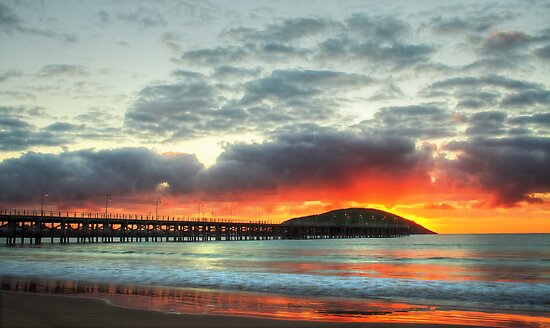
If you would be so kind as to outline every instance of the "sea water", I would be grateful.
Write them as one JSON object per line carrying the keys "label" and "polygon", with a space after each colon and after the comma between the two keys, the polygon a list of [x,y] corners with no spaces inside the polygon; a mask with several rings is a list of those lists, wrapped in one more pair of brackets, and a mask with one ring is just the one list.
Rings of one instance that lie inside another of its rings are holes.
{"label": "sea water", "polygon": [[[443,309],[447,311],[463,311],[528,315],[544,320],[550,312],[550,234],[492,234],[488,235],[417,235],[395,238],[197,242],[193,243],[160,242],[91,244],[49,244],[0,247],[0,275],[4,281],[2,289],[10,289],[8,281],[19,279],[49,281],[66,281],[164,288],[170,290],[199,288],[204,292],[219,292],[260,293],[263,298],[255,298],[255,303],[278,297],[310,303],[314,300],[338,299],[343,303],[333,312],[354,318],[369,311],[361,311],[361,301],[378,302],[377,311],[390,314],[397,304],[406,304],[405,308]],[[387,304],[391,309],[386,312],[381,304]],[[354,311],[345,308],[353,305]]]}

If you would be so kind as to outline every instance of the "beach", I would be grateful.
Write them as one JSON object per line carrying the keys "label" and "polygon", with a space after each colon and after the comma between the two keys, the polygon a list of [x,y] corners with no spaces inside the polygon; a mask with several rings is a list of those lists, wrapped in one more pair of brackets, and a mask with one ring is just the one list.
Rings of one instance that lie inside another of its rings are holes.
{"label": "beach", "polygon": [[208,327],[233,327],[237,328],[254,327],[274,328],[283,327],[295,327],[299,328],[316,327],[382,327],[387,328],[398,327],[402,328],[425,327],[435,328],[440,327],[466,327],[461,325],[384,323],[299,321],[267,319],[236,316],[227,316],[184,314],[167,313],[159,311],[131,309],[110,304],[104,300],[98,299],[79,297],[37,294],[0,291],[0,327],[8,328],[15,327],[51,328],[64,327],[131,327],[135,328],[144,327],[187,327],[191,328]]}

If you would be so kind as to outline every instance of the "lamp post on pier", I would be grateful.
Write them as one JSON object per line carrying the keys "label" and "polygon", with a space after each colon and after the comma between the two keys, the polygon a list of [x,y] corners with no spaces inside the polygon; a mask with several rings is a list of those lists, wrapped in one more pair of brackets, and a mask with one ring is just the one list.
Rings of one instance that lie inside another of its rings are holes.
{"label": "lamp post on pier", "polygon": [[155,216],[156,220],[158,220],[158,207],[161,202],[161,200],[160,199],[156,199],[156,213],[155,211],[156,215]]}
{"label": "lamp post on pier", "polygon": [[43,191],[42,193],[41,202],[41,216],[44,216],[44,210],[43,212],[44,203],[45,199],[49,196],[48,195],[47,191]]}
{"label": "lamp post on pier", "polygon": [[112,199],[111,195],[106,195],[105,212],[105,218],[109,217],[108,216],[108,206],[109,202],[113,201],[112,200]]}

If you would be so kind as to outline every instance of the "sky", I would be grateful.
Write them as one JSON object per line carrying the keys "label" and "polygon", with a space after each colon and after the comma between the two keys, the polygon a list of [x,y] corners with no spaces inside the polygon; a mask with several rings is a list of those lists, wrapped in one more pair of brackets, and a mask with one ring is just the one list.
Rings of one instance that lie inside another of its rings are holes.
{"label": "sky", "polygon": [[49,193],[44,205],[47,210],[104,212],[107,195],[111,196],[110,213],[153,213],[159,199],[159,215],[273,221],[349,207],[372,207],[396,213],[441,233],[550,232],[550,1],[192,1],[0,1],[0,208],[39,209],[43,191]]}

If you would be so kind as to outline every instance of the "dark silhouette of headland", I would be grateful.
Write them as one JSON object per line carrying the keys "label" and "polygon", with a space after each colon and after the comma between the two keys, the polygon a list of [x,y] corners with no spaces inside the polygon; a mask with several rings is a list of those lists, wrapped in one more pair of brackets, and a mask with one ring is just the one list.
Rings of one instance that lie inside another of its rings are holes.
{"label": "dark silhouette of headland", "polygon": [[409,234],[437,234],[436,232],[432,231],[413,221],[389,212],[370,208],[349,208],[347,209],[339,209],[320,214],[312,215],[290,219],[281,223],[284,225],[319,225],[344,226],[370,224],[404,224],[409,226]]}

